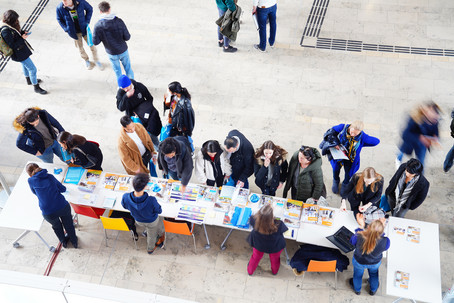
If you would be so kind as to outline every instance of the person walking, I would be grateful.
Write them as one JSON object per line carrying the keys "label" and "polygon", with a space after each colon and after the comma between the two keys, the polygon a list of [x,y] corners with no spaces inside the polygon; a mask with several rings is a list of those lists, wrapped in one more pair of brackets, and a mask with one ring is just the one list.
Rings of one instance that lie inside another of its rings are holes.
{"label": "person walking", "polygon": [[[444,172],[447,173],[451,168],[453,164],[454,158],[454,144],[453,146],[448,152],[444,161],[443,168]],[[451,134],[450,132],[452,138],[454,138],[454,108],[451,113],[451,118],[452,118],[450,126]]]}
{"label": "person walking", "polygon": [[58,135],[57,140],[63,149],[67,151],[68,153],[73,155],[70,160],[72,164],[81,166],[86,169],[98,170],[102,170],[103,155],[97,143],[92,141],[87,141],[85,137],[76,134],[72,135],[70,132],[63,131]]}
{"label": "person walking", "polygon": [[210,186],[214,186],[221,187],[231,174],[231,166],[227,157],[227,152],[223,150],[218,141],[214,140],[210,140],[203,143],[202,147],[195,157],[195,175],[198,182]]}
{"label": "person walking", "polygon": [[47,94],[47,91],[41,88],[39,84],[42,80],[37,78],[37,69],[30,57],[32,54],[33,49],[26,39],[27,39],[32,32],[21,30],[18,13],[13,10],[7,10],[3,15],[3,21],[4,25],[0,28],[0,33],[4,41],[13,51],[11,58],[13,61],[20,62],[28,85],[33,85],[34,89],[34,92],[41,94]]}
{"label": "person walking", "polygon": [[262,52],[266,52],[267,39],[267,35],[266,31],[267,21],[269,20],[270,29],[270,33],[269,37],[268,42],[271,48],[274,48],[276,33],[276,27],[277,29],[276,20],[277,4],[277,0],[253,0],[253,5],[252,14],[256,14],[257,20],[259,26],[259,30],[260,44],[254,44],[254,48]]}
{"label": "person walking", "polygon": [[[237,7],[234,0],[216,0],[216,4],[219,12],[219,16],[221,17],[229,10],[233,12],[237,9]],[[227,36],[222,35],[220,27],[218,25],[218,46],[223,48],[223,52],[232,53],[237,52],[237,48],[231,46],[230,44],[230,40]]]}

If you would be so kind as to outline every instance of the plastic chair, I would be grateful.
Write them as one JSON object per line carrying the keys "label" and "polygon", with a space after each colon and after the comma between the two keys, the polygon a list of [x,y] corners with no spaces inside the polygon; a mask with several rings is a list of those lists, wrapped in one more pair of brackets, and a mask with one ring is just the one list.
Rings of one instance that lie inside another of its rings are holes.
{"label": "plastic chair", "polygon": [[[193,238],[194,246],[194,250],[196,254],[196,248],[195,237],[193,233],[194,227],[194,223],[191,223],[191,229],[189,229],[188,223],[184,221],[180,222],[174,222],[166,220],[163,220],[165,234],[170,233],[185,235],[192,236]],[[165,247],[165,245],[167,240],[167,236],[166,234],[163,247]]]}
{"label": "plastic chair", "polygon": [[110,218],[102,216],[100,218],[102,222],[104,229],[105,233],[106,245],[107,248],[107,239],[108,239],[106,229],[113,230],[118,230],[117,236],[115,240],[115,244],[117,240],[120,232],[121,231],[130,231],[137,251],[137,242],[135,239],[133,231],[129,229],[124,219],[122,218]]}
{"label": "plastic chair", "polygon": [[82,215],[97,219],[100,219],[100,217],[105,211],[105,209],[75,204],[69,202],[75,213],[73,217],[74,224],[77,225],[79,230],[80,230],[79,225],[78,214]]}
{"label": "plastic chair", "polygon": [[[337,260],[328,261],[324,261],[310,260],[307,270],[307,272],[334,272],[335,274],[335,289],[337,289],[337,270],[336,266],[337,264]],[[305,272],[303,272],[303,278],[304,280],[304,276]]]}

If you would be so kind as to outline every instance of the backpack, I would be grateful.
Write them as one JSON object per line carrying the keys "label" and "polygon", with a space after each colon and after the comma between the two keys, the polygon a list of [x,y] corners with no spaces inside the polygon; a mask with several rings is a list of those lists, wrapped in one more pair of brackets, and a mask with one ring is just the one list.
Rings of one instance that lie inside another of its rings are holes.
{"label": "backpack", "polygon": [[[13,49],[7,44],[3,38],[4,37],[0,34],[0,51],[2,58],[5,58],[11,56],[13,53]],[[7,27],[8,26],[3,26],[0,28],[0,32],[1,33],[5,27],[6,29]]]}

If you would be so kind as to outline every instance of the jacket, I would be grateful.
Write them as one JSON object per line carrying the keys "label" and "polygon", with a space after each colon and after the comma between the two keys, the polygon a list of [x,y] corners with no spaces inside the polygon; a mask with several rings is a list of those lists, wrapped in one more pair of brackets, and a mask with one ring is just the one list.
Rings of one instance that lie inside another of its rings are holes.
{"label": "jacket", "polygon": [[146,86],[141,83],[131,79],[133,85],[135,90],[133,95],[131,97],[127,97],[126,93],[123,89],[119,88],[116,95],[117,103],[117,108],[121,111],[125,111],[127,116],[133,116],[137,114],[146,130],[155,136],[159,135],[161,130],[162,126],[161,120],[158,112],[153,104],[153,98]]}
{"label": "jacket", "polygon": [[32,54],[33,49],[29,43],[24,39],[20,36],[26,32],[22,31],[18,32],[16,29],[4,23],[1,28],[1,35],[8,46],[13,50],[13,54],[11,55],[11,59],[17,62],[21,62],[29,58]]}
{"label": "jacket", "polygon": [[215,0],[216,2],[217,7],[222,10],[225,11],[229,10],[233,12],[234,11],[236,10],[236,6],[234,2],[234,0]]}
{"label": "jacket", "polygon": [[[103,159],[103,155],[98,145],[90,141],[86,141],[86,144],[80,145],[73,149],[73,151],[75,158],[74,164],[82,166],[83,168],[97,170],[102,170],[101,166]],[[91,160],[95,160],[93,164]],[[92,159],[88,159],[89,156]]]}
{"label": "jacket", "polygon": [[[252,230],[247,239],[248,243],[254,248],[261,252],[267,253],[269,254],[278,252],[282,250],[286,247],[286,243],[285,239],[283,235],[288,229],[284,222],[279,220],[275,220],[275,224],[278,226],[278,230],[274,233],[269,235],[259,233],[255,228]],[[252,215],[250,218],[250,225],[254,227],[255,223],[255,219]]]}
{"label": "jacket", "polygon": [[38,198],[39,202],[39,206],[41,210],[43,215],[51,215],[57,211],[62,209],[69,204],[61,193],[66,191],[66,187],[61,184],[53,175],[47,173],[47,169],[43,169],[28,179],[28,182],[31,190]]}
{"label": "jacket", "polygon": [[96,24],[93,31],[93,41],[94,45],[98,45],[102,42],[106,50],[109,55],[118,55],[124,53],[128,48],[126,43],[130,38],[130,34],[123,20],[119,18],[112,14],[108,15],[103,14],[100,20]]}
{"label": "jacket", "polygon": [[381,195],[382,195],[384,180],[383,178],[375,184],[375,192],[371,191],[371,186],[367,186],[364,191],[360,194],[356,193],[355,189],[359,179],[359,175],[355,174],[351,179],[347,186],[345,190],[341,192],[341,194],[343,199],[348,199],[352,205],[359,205],[361,202],[366,203],[371,202],[375,206],[379,206]]}
{"label": "jacket", "polygon": [[162,213],[162,209],[156,198],[152,196],[149,196],[147,192],[144,192],[142,196],[138,197],[134,196],[134,192],[124,194],[121,201],[121,205],[126,209],[130,211],[131,215],[137,222],[146,223],[151,223],[155,221],[158,217],[158,215]]}
{"label": "jacket", "polygon": [[[149,173],[148,169],[143,163],[141,154],[135,142],[127,135],[126,131],[122,127],[118,141],[118,148],[121,161],[127,173],[131,175],[135,175],[140,166],[141,172]],[[146,149],[152,153],[156,152],[154,150],[153,144],[149,135],[145,129],[141,124],[134,123],[135,127],[135,131],[141,140]]]}
{"label": "jacket", "polygon": [[310,260],[324,261],[328,261],[337,260],[336,267],[340,272],[348,268],[348,266],[350,263],[349,258],[342,254],[338,249],[323,247],[315,245],[309,244],[303,244],[305,245],[300,245],[300,247],[295,253],[291,259],[290,266],[300,272],[302,271],[306,271],[309,264]]}
{"label": "jacket", "polygon": [[[209,180],[215,180],[219,175],[226,176],[231,176],[231,166],[227,158],[227,152],[221,148],[216,154],[213,162],[208,155],[203,154],[200,150],[195,157],[195,174],[197,182],[204,184]],[[203,147],[208,143],[206,142],[201,146]],[[218,167],[220,167],[220,171],[216,171]]]}
{"label": "jacket", "polygon": [[[192,136],[192,133],[195,126],[195,114],[192,105],[191,100],[186,98],[183,96],[177,103],[171,117],[172,129],[170,135],[171,137],[176,136]],[[167,108],[164,104],[164,111]]]}
{"label": "jacket", "polygon": [[364,265],[371,265],[376,264],[380,262],[382,258],[382,253],[387,250],[390,246],[390,242],[389,238],[383,236],[377,240],[376,246],[372,252],[368,254],[363,254],[362,250],[362,246],[364,242],[364,238],[357,232],[362,230],[361,229],[357,229],[354,235],[351,237],[350,241],[355,247],[354,255],[353,256],[358,263]]}
{"label": "jacket", "polygon": [[254,170],[254,149],[252,145],[246,138],[242,133],[237,130],[233,130],[228,133],[228,137],[231,137],[235,136],[239,138],[240,144],[239,149],[235,152],[231,154],[230,158],[230,162],[232,169],[232,178],[236,181],[241,181],[245,183],[249,177],[253,174]]}
{"label": "jacket", "polygon": [[[422,204],[426,197],[429,190],[430,184],[426,178],[421,174],[418,181],[414,185],[412,190],[406,202],[401,208],[407,209],[414,210]],[[406,167],[406,163],[403,163],[398,169],[391,179],[385,193],[388,199],[389,205],[392,211],[396,207],[396,202],[395,191],[398,184],[399,179],[401,175],[405,173]]]}
{"label": "jacket", "polygon": [[[72,1],[76,7],[78,21],[82,36],[87,36],[87,25],[90,23],[93,12],[93,8],[89,3],[84,0]],[[72,38],[76,40],[78,39],[76,33],[76,27],[72,18],[68,10],[64,7],[62,1],[57,5],[56,12],[56,17],[58,22],[65,32]]]}
{"label": "jacket", "polygon": [[[38,151],[42,154],[45,150],[45,145],[43,137],[40,132],[36,130],[36,128],[28,123],[22,125],[18,123],[16,118],[13,122],[13,127],[20,133],[17,138],[16,142],[16,146],[20,149],[35,156]],[[57,134],[64,130],[60,123],[52,116],[48,112],[44,110],[39,110],[38,116],[39,114],[40,123],[44,123],[48,129],[54,140],[57,138]]]}
{"label": "jacket", "polygon": [[[183,185],[187,185],[192,175],[193,163],[191,153],[190,144],[187,138],[182,136],[172,137],[178,144],[175,146],[177,147],[175,155],[176,159],[177,175]],[[159,169],[163,171],[163,174],[168,174],[168,167],[167,163],[164,158],[166,156],[161,152],[161,148],[159,148],[158,161]]]}
{"label": "jacket", "polygon": [[221,34],[233,41],[236,41],[238,31],[240,30],[240,19],[242,12],[242,11],[241,7],[237,5],[235,11],[227,10],[225,14],[218,19],[215,23],[220,27],[220,30]]}
{"label": "jacket", "polygon": [[287,179],[283,192],[283,197],[286,198],[288,190],[292,188],[292,199],[298,200],[303,202],[310,198],[319,199],[323,192],[324,186],[323,177],[323,173],[321,168],[322,162],[321,156],[319,152],[316,148],[312,148],[315,158],[307,167],[300,172],[297,183],[298,184],[295,189],[293,185],[294,181],[294,175],[299,165],[298,155],[299,151],[295,152],[290,161]]}
{"label": "jacket", "polygon": [[[287,160],[282,160],[284,159],[280,158],[275,163],[271,182],[269,186],[274,192],[282,181],[283,184],[287,178],[288,163]],[[263,191],[268,181],[268,171],[269,167],[264,167],[264,159],[257,159],[254,163],[254,174],[256,178],[254,183]]]}

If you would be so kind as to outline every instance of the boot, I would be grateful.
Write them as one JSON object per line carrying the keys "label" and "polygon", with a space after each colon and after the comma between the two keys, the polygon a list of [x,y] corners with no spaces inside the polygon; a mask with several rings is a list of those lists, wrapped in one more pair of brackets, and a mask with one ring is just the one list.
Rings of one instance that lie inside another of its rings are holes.
{"label": "boot", "polygon": [[[25,77],[28,85],[32,85],[31,81],[29,77]],[[37,79],[38,84],[42,82],[42,80],[41,79]]]}
{"label": "boot", "polygon": [[36,93],[43,94],[41,95],[47,94],[47,91],[42,89],[39,85],[40,84],[36,84],[35,86],[34,84],[34,90]]}

